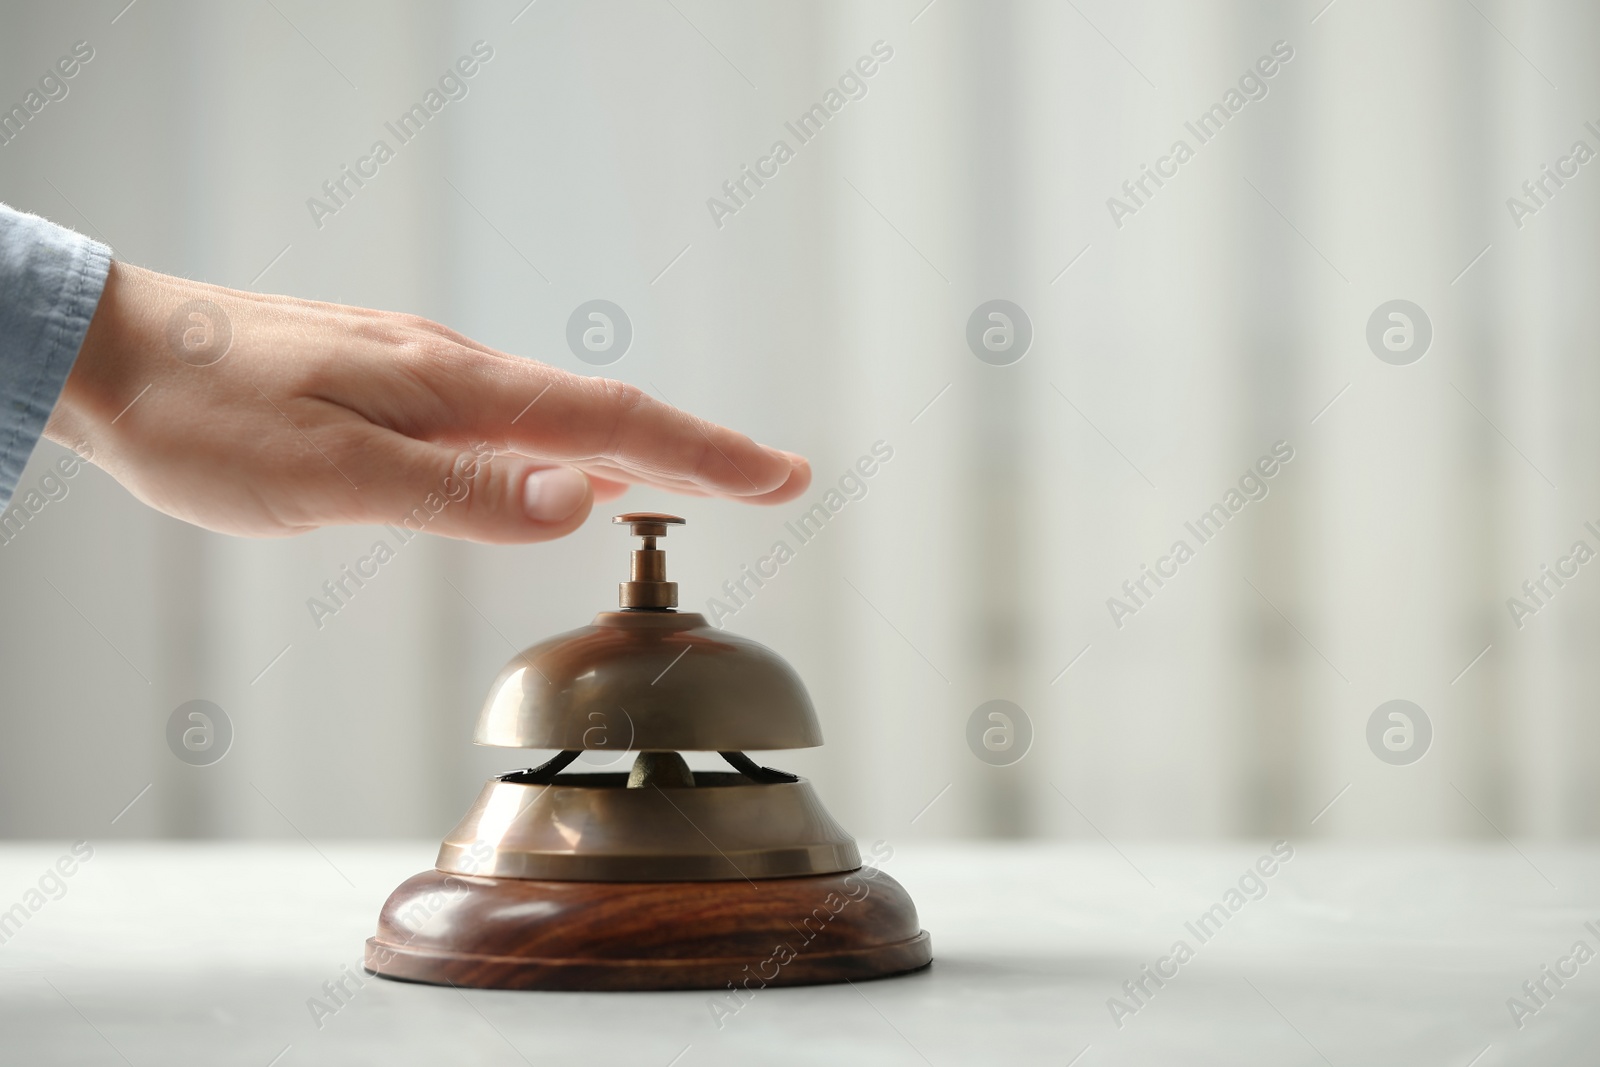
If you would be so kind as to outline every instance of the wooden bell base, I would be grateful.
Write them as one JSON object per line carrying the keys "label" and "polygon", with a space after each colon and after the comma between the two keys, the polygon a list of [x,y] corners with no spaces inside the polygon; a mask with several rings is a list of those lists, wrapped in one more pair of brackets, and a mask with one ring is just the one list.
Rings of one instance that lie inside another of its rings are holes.
{"label": "wooden bell base", "polygon": [[395,890],[381,911],[377,935],[366,942],[365,969],[391,979],[482,988],[573,990],[751,989],[878,978],[924,968],[931,960],[930,936],[921,929],[910,897],[894,878],[871,867],[849,873],[746,881],[646,882],[585,882],[463,876],[432,870],[413,876]]}

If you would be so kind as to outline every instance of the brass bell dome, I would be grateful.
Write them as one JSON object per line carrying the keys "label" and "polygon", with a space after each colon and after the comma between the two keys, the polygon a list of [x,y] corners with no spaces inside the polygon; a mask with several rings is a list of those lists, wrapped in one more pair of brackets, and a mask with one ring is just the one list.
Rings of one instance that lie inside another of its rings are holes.
{"label": "brass bell dome", "polygon": [[759,643],[713,628],[700,613],[676,612],[677,584],[666,580],[665,553],[655,543],[683,518],[650,513],[630,513],[614,518],[644,540],[632,554],[631,580],[620,584],[621,610],[599,613],[590,625],[560,634],[527,648],[506,664],[490,688],[473,739],[480,745],[561,750],[662,751],[780,750],[821,746],[821,731],[813,705],[799,676],[781,657]]}
{"label": "brass bell dome", "polygon": [[[440,849],[436,868],[451,874],[570,880],[715,880],[804,876],[853,870],[862,862],[853,839],[828,813],[807,780],[759,765],[744,752],[810,747],[822,744],[820,726],[802,681],[780,656],[758,643],[715,629],[700,614],[676,612],[677,585],[666,580],[665,554],[656,543],[681,517],[633,512],[614,518],[644,540],[632,556],[631,578],[619,587],[621,610],[600,613],[591,625],[537,643],[510,661],[490,688],[474,739],[481,745],[559,750],[546,764],[493,777]],[[567,770],[585,750],[639,753],[630,773],[571,772]],[[680,752],[719,752],[731,771],[691,771]]]}

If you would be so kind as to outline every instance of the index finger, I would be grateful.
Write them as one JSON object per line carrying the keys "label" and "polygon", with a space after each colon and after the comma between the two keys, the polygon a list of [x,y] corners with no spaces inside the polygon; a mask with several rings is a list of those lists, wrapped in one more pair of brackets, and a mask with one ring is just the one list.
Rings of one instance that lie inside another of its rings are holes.
{"label": "index finger", "polygon": [[638,479],[671,488],[690,487],[718,495],[775,503],[794,498],[809,484],[809,468],[801,457],[757,443],[745,435],[683,411],[630,384],[612,379],[576,375],[526,359],[468,349],[467,355],[430,382],[443,402],[440,423],[432,428],[434,435],[502,443],[509,450],[574,466],[597,461]]}

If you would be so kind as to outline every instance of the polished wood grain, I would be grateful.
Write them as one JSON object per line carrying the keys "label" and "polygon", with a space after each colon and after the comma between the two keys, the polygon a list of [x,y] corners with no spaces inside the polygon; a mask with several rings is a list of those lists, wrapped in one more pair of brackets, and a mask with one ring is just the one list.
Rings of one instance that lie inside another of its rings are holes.
{"label": "polished wood grain", "polygon": [[871,867],[852,872],[805,877],[711,882],[584,882],[462,876],[433,870],[416,875],[396,889],[381,911],[377,935],[366,942],[366,968],[394,979],[485,988],[585,990],[746,989],[876,978],[918,969],[931,962],[931,944],[908,894],[893,878]]}

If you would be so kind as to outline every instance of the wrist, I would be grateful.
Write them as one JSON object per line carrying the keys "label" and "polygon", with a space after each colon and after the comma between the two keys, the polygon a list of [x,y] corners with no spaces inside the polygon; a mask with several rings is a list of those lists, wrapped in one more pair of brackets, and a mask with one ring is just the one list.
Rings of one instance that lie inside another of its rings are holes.
{"label": "wrist", "polygon": [[138,374],[130,355],[138,347],[130,342],[129,288],[138,288],[138,281],[130,276],[141,271],[113,261],[97,306],[61,394],[44,429],[45,437],[82,453],[87,445],[90,450],[103,438],[105,431],[146,383],[129,388]]}

